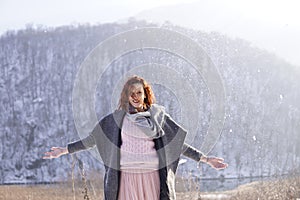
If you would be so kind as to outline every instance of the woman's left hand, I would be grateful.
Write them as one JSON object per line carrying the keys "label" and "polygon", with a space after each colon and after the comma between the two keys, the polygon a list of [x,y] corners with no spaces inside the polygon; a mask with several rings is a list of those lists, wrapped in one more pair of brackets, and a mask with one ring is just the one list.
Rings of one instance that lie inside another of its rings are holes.
{"label": "woman's left hand", "polygon": [[206,157],[206,163],[210,165],[212,167],[218,170],[227,168],[228,166],[228,164],[226,163],[224,163],[224,159],[223,158],[213,157]]}

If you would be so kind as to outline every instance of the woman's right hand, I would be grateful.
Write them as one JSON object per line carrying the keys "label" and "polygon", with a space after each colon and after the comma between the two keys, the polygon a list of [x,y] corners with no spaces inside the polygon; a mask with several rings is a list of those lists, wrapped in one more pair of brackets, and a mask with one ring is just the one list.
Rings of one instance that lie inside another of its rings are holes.
{"label": "woman's right hand", "polygon": [[50,151],[49,152],[45,152],[43,158],[44,159],[48,159],[57,158],[63,155],[68,154],[68,149],[65,147],[52,147]]}

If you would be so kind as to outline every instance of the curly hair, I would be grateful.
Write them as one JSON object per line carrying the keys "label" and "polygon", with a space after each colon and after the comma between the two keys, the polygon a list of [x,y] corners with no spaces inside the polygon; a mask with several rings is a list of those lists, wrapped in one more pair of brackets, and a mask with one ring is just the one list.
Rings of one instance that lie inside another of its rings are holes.
{"label": "curly hair", "polygon": [[154,102],[155,104],[155,97],[153,91],[151,87],[145,80],[145,79],[136,75],[129,77],[129,78],[124,85],[121,94],[118,107],[119,110],[124,110],[128,112],[129,108],[129,92],[132,85],[135,84],[139,83],[143,85],[145,96],[143,107],[144,109],[148,109]]}

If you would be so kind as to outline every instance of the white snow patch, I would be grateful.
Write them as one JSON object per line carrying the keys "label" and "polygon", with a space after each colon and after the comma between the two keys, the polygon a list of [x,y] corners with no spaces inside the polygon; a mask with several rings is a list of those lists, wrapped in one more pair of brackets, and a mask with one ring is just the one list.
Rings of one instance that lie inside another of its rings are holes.
{"label": "white snow patch", "polygon": [[203,197],[205,199],[211,199],[218,200],[221,199],[219,200],[223,199],[221,200],[228,199],[231,197],[229,195],[223,194],[205,194],[200,196]]}
{"label": "white snow patch", "polygon": [[281,100],[283,99],[283,95],[281,93],[279,96]]}
{"label": "white snow patch", "polygon": [[39,97],[37,98],[36,98],[31,102],[35,103],[39,103],[43,101],[43,99]]}

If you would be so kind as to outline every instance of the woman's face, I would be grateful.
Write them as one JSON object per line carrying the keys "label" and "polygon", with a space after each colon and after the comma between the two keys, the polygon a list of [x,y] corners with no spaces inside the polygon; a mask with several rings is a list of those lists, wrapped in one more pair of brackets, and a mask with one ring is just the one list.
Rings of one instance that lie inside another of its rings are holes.
{"label": "woman's face", "polygon": [[128,92],[129,97],[128,97],[129,102],[134,108],[141,109],[143,108],[143,105],[145,97],[144,89],[142,84],[138,83],[131,85],[129,89],[129,94]]}

